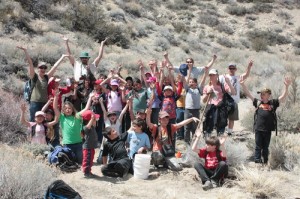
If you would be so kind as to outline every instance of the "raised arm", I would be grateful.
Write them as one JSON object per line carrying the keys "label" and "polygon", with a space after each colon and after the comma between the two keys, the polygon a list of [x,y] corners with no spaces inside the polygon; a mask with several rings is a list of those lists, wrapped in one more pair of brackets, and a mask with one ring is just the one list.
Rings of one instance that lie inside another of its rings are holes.
{"label": "raised arm", "polygon": [[252,67],[253,65],[253,61],[251,60],[248,65],[245,74],[244,72],[241,76],[245,81],[247,77],[248,78],[249,75]]}
{"label": "raised arm", "polygon": [[30,123],[25,119],[25,115],[26,109],[27,109],[26,104],[21,104],[21,108],[20,106],[21,110],[20,122],[24,125],[26,125],[26,127],[30,127]]}
{"label": "raised arm", "polygon": [[82,113],[87,110],[89,110],[91,105],[92,99],[94,95],[93,91],[91,94],[90,92],[89,98],[85,107],[85,108],[80,111],[80,116],[81,114]]}
{"label": "raised arm", "polygon": [[47,74],[49,78],[53,76],[57,68],[65,57],[69,57],[69,55],[63,54],[59,59],[50,70]]}
{"label": "raised arm", "polygon": [[69,39],[68,38],[64,36],[63,39],[65,42],[66,47],[67,51],[67,54],[70,62],[73,67],[74,67],[75,61],[75,60],[72,54],[71,55],[71,51],[69,45]]}
{"label": "raised arm", "polygon": [[52,103],[53,103],[54,99],[55,98],[52,98],[48,99],[47,103],[44,105],[41,111],[45,112]]}
{"label": "raised arm", "polygon": [[152,108],[150,107],[146,109],[146,123],[150,130],[152,130],[154,126],[153,122],[152,124],[151,121]]}
{"label": "raised arm", "polygon": [[287,77],[285,77],[285,79],[284,83],[285,87],[283,92],[281,96],[280,95],[278,99],[280,103],[283,103],[285,100],[288,94],[288,88],[291,83],[291,79]]}
{"label": "raised arm", "polygon": [[216,54],[215,56],[214,54],[211,60],[207,65],[205,68],[209,69],[208,70],[212,67],[214,63],[217,58]]}
{"label": "raised arm", "polygon": [[195,139],[192,146],[192,150],[197,153],[199,152],[198,143],[199,141],[202,136],[202,134],[201,129],[197,128],[199,129],[196,129],[195,134]]}
{"label": "raised arm", "polygon": [[55,115],[54,120],[55,121],[49,122],[47,124],[48,126],[52,126],[56,124],[57,123],[58,123],[60,116],[60,112],[58,108],[58,101],[59,95],[59,91],[60,90],[56,89],[54,98],[53,103],[53,107]]}
{"label": "raised arm", "polygon": [[189,123],[194,121],[195,122],[200,121],[198,118],[194,117],[187,119],[182,121],[182,122],[175,124],[176,128],[177,129],[181,128],[181,127],[186,125],[189,124]]}
{"label": "raised arm", "polygon": [[141,80],[144,82],[146,87],[149,87],[149,85],[146,78],[145,73],[145,68],[143,62],[140,60],[138,60],[138,64],[140,71]]}
{"label": "raised arm", "polygon": [[223,157],[227,157],[227,154],[225,146],[225,142],[227,138],[227,135],[226,135],[219,137],[220,145],[220,149],[222,152]]}
{"label": "raised arm", "polygon": [[18,46],[16,47],[24,51],[27,61],[29,64],[29,75],[30,79],[34,79],[33,78],[35,74],[35,73],[32,60],[28,53],[27,48],[26,48],[22,46]]}
{"label": "raised arm", "polygon": [[[125,113],[126,113],[127,110],[129,105],[128,103],[125,106],[122,110],[120,114],[119,118],[118,118],[121,124]],[[128,101],[127,101],[128,102]]]}
{"label": "raised arm", "polygon": [[254,101],[254,97],[253,96],[249,91],[245,84],[245,80],[241,77],[239,81],[241,86],[242,86],[244,92],[247,97],[251,99],[251,101]]}
{"label": "raised arm", "polygon": [[96,67],[97,67],[100,62],[100,60],[101,60],[103,56],[104,46],[105,42],[109,39],[107,38],[109,37],[105,38],[105,40],[101,41],[100,48],[99,46],[99,51],[98,55],[95,59],[93,63],[94,63]]}
{"label": "raised arm", "polygon": [[206,79],[208,75],[209,70],[208,69],[208,68],[203,69],[205,70],[205,73],[204,73],[200,82],[199,87],[203,89],[204,88]]}
{"label": "raised arm", "polygon": [[85,127],[88,129],[92,129],[91,128],[95,119],[94,113],[93,115],[92,113],[91,118],[88,123]]}
{"label": "raised arm", "polygon": [[103,103],[103,98],[101,98],[99,99],[100,105],[103,113],[103,117],[105,121],[107,118],[107,112],[105,107]]}

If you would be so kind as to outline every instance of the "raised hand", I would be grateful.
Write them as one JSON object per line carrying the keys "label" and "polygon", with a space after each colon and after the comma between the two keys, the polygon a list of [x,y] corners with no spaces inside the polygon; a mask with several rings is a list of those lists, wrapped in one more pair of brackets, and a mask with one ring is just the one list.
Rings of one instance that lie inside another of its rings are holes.
{"label": "raised hand", "polygon": [[290,77],[285,77],[284,83],[287,87],[290,86],[290,85],[292,81]]}
{"label": "raised hand", "polygon": [[147,108],[145,112],[147,114],[151,114],[152,112],[152,108]]}
{"label": "raised hand", "polygon": [[202,132],[200,128],[197,128],[195,132],[195,134],[198,138],[199,137],[202,135]]}
{"label": "raised hand", "polygon": [[168,59],[168,52],[166,50],[163,55],[165,59]]}
{"label": "raised hand", "polygon": [[222,145],[223,146],[227,138],[227,135],[225,135],[220,137],[219,136],[220,145]]}
{"label": "raised hand", "polygon": [[66,42],[70,41],[69,40],[66,36],[63,36],[62,39]]}
{"label": "raised hand", "polygon": [[27,108],[25,103],[22,103],[20,107],[22,112],[25,112]]}
{"label": "raised hand", "polygon": [[250,60],[249,65],[248,63],[248,67],[250,67],[250,69],[253,65],[253,60]]}
{"label": "raised hand", "polygon": [[25,51],[27,50],[27,48],[23,46],[16,46],[17,48]]}
{"label": "raised hand", "polygon": [[217,59],[217,55],[213,55],[213,60],[216,60]]}
{"label": "raised hand", "polygon": [[245,83],[246,79],[246,77],[245,79],[243,75],[241,75],[239,79],[239,83],[242,85]]}

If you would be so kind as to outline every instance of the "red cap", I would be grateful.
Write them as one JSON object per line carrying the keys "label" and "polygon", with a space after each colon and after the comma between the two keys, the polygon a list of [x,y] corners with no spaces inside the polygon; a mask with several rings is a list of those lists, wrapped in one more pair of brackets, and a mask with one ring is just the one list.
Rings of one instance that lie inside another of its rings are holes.
{"label": "red cap", "polygon": [[91,118],[93,114],[95,118],[98,119],[100,118],[100,115],[98,114],[93,113],[91,110],[87,110],[82,113],[81,114],[81,115],[83,119],[83,120],[87,120],[87,121],[91,119]]}
{"label": "red cap", "polygon": [[151,77],[147,80],[145,80],[149,83],[154,82],[156,82],[156,77],[152,77],[154,76]]}
{"label": "red cap", "polygon": [[95,81],[94,84],[98,85],[102,83],[103,80],[99,79]]}

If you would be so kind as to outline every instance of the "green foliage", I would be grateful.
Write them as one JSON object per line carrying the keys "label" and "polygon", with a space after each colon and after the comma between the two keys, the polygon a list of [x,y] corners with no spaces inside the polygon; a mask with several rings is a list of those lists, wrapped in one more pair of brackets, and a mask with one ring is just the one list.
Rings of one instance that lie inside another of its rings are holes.
{"label": "green foliage", "polygon": [[266,40],[262,38],[255,38],[251,40],[252,45],[251,45],[253,50],[257,51],[257,52],[261,51],[265,51],[268,50],[268,44]]}
{"label": "green foliage", "polygon": [[176,22],[172,22],[172,24],[176,32],[178,33],[182,32],[187,33],[189,32],[189,26],[187,26],[184,22],[178,21],[174,21]]}

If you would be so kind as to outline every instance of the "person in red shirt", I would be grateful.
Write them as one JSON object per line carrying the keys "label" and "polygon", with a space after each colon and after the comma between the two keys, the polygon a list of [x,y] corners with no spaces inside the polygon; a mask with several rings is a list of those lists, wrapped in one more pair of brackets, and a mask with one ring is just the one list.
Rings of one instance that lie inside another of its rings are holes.
{"label": "person in red shirt", "polygon": [[203,185],[203,190],[207,190],[212,188],[216,188],[220,184],[220,180],[228,175],[228,166],[226,163],[226,151],[224,145],[227,136],[218,137],[214,136],[208,137],[205,142],[207,146],[199,149],[197,148],[199,139],[202,137],[200,128],[196,132],[196,138],[193,144],[192,149],[193,151],[197,152],[199,157],[205,159],[205,163],[204,165],[199,162],[194,163],[194,167],[198,173],[202,181]]}
{"label": "person in red shirt", "polygon": [[[48,85],[48,99],[50,99],[54,97],[55,93],[55,89],[57,88],[59,89],[58,104],[58,109],[61,110],[62,100],[62,95],[65,94],[69,93],[71,90],[71,88],[69,84],[67,87],[60,87],[60,83],[61,79],[55,77],[51,77],[49,80]],[[53,105],[51,104],[49,106],[53,111]]]}

